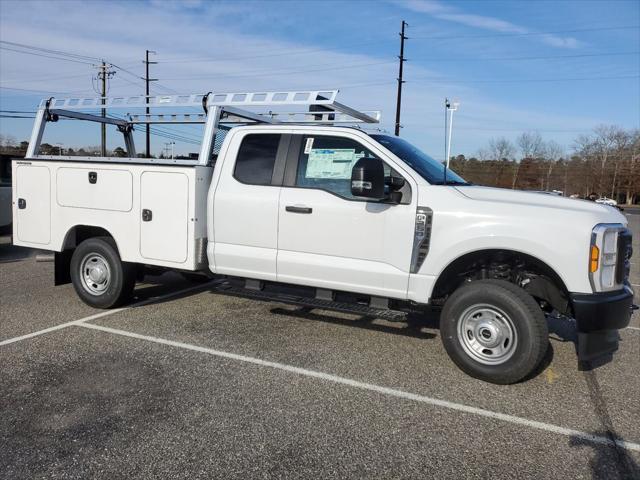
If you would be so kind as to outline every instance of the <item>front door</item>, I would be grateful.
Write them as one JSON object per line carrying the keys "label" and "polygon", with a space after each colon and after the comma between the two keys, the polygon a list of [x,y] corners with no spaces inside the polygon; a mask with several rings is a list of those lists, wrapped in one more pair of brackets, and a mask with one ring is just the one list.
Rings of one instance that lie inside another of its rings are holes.
{"label": "front door", "polygon": [[[355,198],[351,193],[351,168],[359,158],[376,155],[356,139],[346,135],[340,136],[307,135],[292,141],[279,205],[278,268],[278,281],[398,298],[406,298],[411,256],[416,207],[410,193],[406,193],[400,205]],[[390,176],[400,175],[386,162],[385,171]]]}

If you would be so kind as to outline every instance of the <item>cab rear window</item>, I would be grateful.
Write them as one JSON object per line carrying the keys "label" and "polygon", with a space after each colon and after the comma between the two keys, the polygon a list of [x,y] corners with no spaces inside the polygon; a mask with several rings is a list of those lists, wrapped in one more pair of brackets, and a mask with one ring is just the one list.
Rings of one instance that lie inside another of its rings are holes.
{"label": "cab rear window", "polygon": [[251,134],[244,137],[241,144],[236,161],[234,172],[234,177],[239,181],[246,184],[259,185],[271,185],[274,167],[281,136],[280,134]]}

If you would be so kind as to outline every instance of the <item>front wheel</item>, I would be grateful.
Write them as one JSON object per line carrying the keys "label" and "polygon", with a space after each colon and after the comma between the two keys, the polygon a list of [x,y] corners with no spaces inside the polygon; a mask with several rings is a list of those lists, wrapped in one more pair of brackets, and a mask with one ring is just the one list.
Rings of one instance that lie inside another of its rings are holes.
{"label": "front wheel", "polygon": [[447,300],[441,313],[440,326],[442,341],[447,352],[456,365],[469,375],[488,382],[499,384],[510,384],[520,381],[536,369],[545,355],[548,347],[548,328],[544,314],[534,299],[522,289],[508,282],[500,280],[480,280],[471,282],[457,289]]}
{"label": "front wheel", "polygon": [[127,262],[122,262],[113,239],[109,237],[95,237],[83,241],[75,250],[72,256],[70,268],[71,280],[78,296],[87,304],[93,307],[105,309],[118,306],[128,299],[132,292],[135,284],[135,265]]}

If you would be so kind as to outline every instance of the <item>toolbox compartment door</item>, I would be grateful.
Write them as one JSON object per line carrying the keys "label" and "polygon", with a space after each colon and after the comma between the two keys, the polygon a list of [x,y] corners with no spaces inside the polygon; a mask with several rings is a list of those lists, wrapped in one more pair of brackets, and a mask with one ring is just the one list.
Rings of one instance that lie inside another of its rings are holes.
{"label": "toolbox compartment door", "polygon": [[187,260],[188,250],[188,240],[189,178],[183,173],[146,171],[141,174],[140,233],[140,253],[143,258],[179,263],[183,263]]}
{"label": "toolbox compartment door", "polygon": [[57,201],[60,206],[69,207],[128,212],[132,209],[133,179],[131,172],[124,170],[108,169],[74,168],[64,167],[58,169],[56,175],[57,187],[56,191]]}
{"label": "toolbox compartment door", "polygon": [[51,235],[51,187],[50,172],[49,167],[18,164],[14,172],[15,191],[14,206],[14,214],[16,234],[18,239],[22,242],[40,244],[44,245],[49,244]]}

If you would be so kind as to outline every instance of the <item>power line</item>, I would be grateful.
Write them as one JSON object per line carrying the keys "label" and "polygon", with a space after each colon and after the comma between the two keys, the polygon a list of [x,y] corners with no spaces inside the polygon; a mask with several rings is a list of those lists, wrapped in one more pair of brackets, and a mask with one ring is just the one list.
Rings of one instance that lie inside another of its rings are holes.
{"label": "power line", "polygon": [[71,95],[78,95],[92,92],[88,90],[72,92],[65,92],[55,91],[36,89],[27,89],[15,87],[9,87],[0,85],[0,89],[14,90],[19,91],[38,93],[52,94]]}
{"label": "power line", "polygon": [[70,52],[67,52],[59,50],[54,50],[32,45],[30,45],[19,43],[7,41],[0,41],[2,43],[16,47],[24,48],[52,54],[71,57],[79,59],[96,61],[100,61],[100,59],[96,57],[81,55]]}
{"label": "power line", "polygon": [[432,79],[428,77],[414,77],[418,79],[428,80],[429,83],[465,84],[486,83],[535,83],[575,81],[607,80],[622,79],[631,79],[640,78],[640,75],[623,75],[619,76],[582,77],[564,78],[529,79],[484,79],[466,80],[444,79]]}
{"label": "power line", "polygon": [[0,113],[4,113],[21,114],[34,114],[37,112],[33,111],[25,111],[7,110],[0,110]]}
{"label": "power line", "polygon": [[618,30],[635,29],[639,29],[640,25],[633,25],[629,26],[621,26],[601,27],[580,29],[562,30],[539,32],[508,33],[498,34],[466,35],[444,36],[424,36],[410,37],[413,39],[455,39],[478,38],[510,37],[529,36],[541,36],[554,34],[567,33],[592,32],[597,31]]}
{"label": "power line", "polygon": [[[285,56],[291,56],[319,52],[326,52],[330,50],[328,47],[322,48],[304,49],[293,52],[289,49],[273,53],[255,55],[240,57],[235,56],[219,57],[213,58],[209,56],[203,56],[172,60],[166,60],[159,63],[181,63],[218,62],[239,60]],[[412,36],[411,39],[445,39],[495,37],[512,36],[523,36],[546,35],[560,33],[570,33],[611,30],[638,29],[640,25],[634,25],[632,26],[618,26],[578,29],[520,33],[508,34],[497,34],[470,36],[466,35],[446,36],[432,36],[416,37]],[[387,43],[389,39],[381,39],[373,41],[350,43],[346,46],[354,47],[352,46],[373,45],[383,43]]]}
{"label": "power line", "polygon": [[612,52],[602,53],[580,54],[549,56],[534,56],[512,57],[473,57],[463,58],[455,57],[433,58],[424,58],[419,60],[428,61],[436,61],[440,62],[447,61],[500,61],[523,60],[563,59],[572,58],[592,57],[609,56],[617,56],[636,55],[640,54],[640,51],[631,51],[629,52]]}
{"label": "power line", "polygon": [[13,49],[8,47],[5,47],[0,45],[0,49],[4,50],[11,51],[18,53],[31,55],[48,58],[76,63],[91,65],[95,65],[95,62],[90,62],[73,59],[72,58],[58,57],[53,56],[34,52],[31,52]]}
{"label": "power line", "polygon": [[[329,70],[340,70],[354,68],[360,68],[395,63],[395,61],[386,61],[382,62],[374,62],[362,64],[349,64],[343,65],[327,64],[334,66],[329,66],[304,70],[281,70],[269,72],[257,73],[220,74],[215,74],[215,78],[230,78],[276,76],[287,75],[302,73],[323,72]],[[196,75],[177,77],[170,77],[166,80],[181,80],[200,79],[213,78],[213,74]]]}

